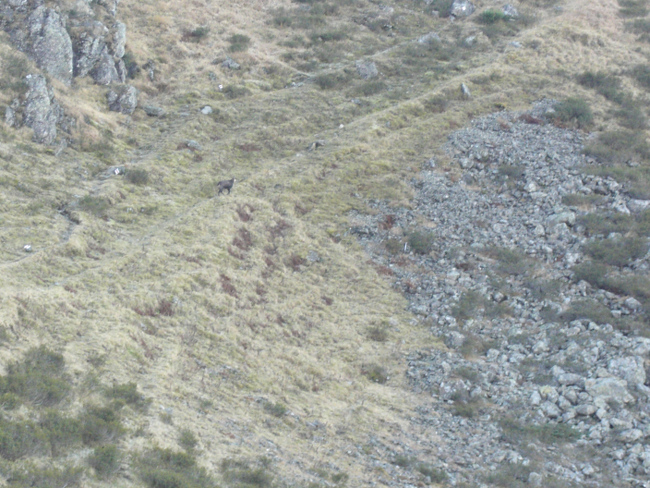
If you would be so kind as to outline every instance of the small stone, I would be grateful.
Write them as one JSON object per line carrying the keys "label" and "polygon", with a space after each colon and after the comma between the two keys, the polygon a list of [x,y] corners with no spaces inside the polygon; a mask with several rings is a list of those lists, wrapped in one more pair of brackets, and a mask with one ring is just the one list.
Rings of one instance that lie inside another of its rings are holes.
{"label": "small stone", "polygon": [[450,8],[449,15],[453,17],[466,17],[471,15],[475,11],[475,7],[470,1],[466,0],[454,0]]}
{"label": "small stone", "polygon": [[27,252],[32,252],[32,246],[30,245],[25,245],[23,248],[24,251]]}
{"label": "small stone", "polygon": [[617,440],[626,443],[632,443],[642,438],[644,432],[639,429],[630,429],[620,432],[617,436]]}
{"label": "small stone", "polygon": [[233,70],[237,70],[240,69],[240,64],[236,62],[231,58],[227,56],[226,60],[221,63],[221,66],[225,68]]}
{"label": "small stone", "polygon": [[593,405],[588,404],[584,404],[576,407],[575,410],[576,414],[583,416],[590,416],[597,412],[597,408]]}
{"label": "small stone", "polygon": [[193,140],[187,140],[185,143],[187,148],[194,151],[198,151],[202,150],[202,147],[197,141]]}
{"label": "small stone", "polygon": [[162,117],[164,114],[164,110],[160,107],[155,106],[151,105],[147,105],[143,107],[144,112],[149,116],[154,117]]}
{"label": "small stone", "polygon": [[213,111],[212,107],[208,105],[206,105],[200,109],[200,112],[205,115],[208,115],[212,113]]}
{"label": "small stone", "polygon": [[377,77],[379,73],[378,72],[376,65],[373,61],[356,61],[355,65],[358,73],[361,78],[365,80],[371,79]]}
{"label": "small stone", "polygon": [[542,485],[543,479],[542,475],[536,472],[531,472],[528,477],[528,484],[532,487],[536,488],[540,488]]}
{"label": "small stone", "polygon": [[467,100],[471,98],[471,93],[469,89],[465,83],[461,83],[461,86],[460,86],[462,97]]}
{"label": "small stone", "polygon": [[545,416],[552,419],[560,417],[562,413],[558,407],[553,403],[546,401],[540,407],[541,411],[543,412]]}

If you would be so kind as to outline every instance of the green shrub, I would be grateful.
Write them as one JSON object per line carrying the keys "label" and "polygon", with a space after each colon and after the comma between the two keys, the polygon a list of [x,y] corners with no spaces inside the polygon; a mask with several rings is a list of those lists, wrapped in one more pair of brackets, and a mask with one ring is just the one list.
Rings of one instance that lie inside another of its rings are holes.
{"label": "green shrub", "polygon": [[247,36],[242,34],[234,34],[227,40],[231,43],[229,48],[230,52],[239,52],[246,51],[249,47],[251,39]]}
{"label": "green shrub", "polygon": [[584,280],[595,288],[603,288],[607,282],[606,277],[608,269],[604,264],[596,262],[587,262],[577,265],[573,268],[574,276],[574,280],[578,282]]}
{"label": "green shrub", "polygon": [[340,30],[328,30],[314,33],[310,36],[311,42],[315,44],[321,42],[325,42],[340,41],[346,39],[348,36],[347,32]]}
{"label": "green shrub", "polygon": [[113,408],[97,406],[87,406],[81,418],[82,426],[81,436],[84,444],[89,445],[112,442],[121,436],[124,431],[119,414]]}
{"label": "green shrub", "polygon": [[132,169],[127,171],[125,176],[128,182],[137,185],[146,185],[149,180],[149,175],[147,170],[141,169]]}
{"label": "green shrub", "polygon": [[141,410],[146,410],[151,403],[151,399],[146,399],[142,394],[137,391],[137,385],[131,382],[124,384],[115,384],[107,389],[105,393],[107,397],[118,401],[118,408],[120,402],[127,404],[134,408]]}
{"label": "green shrub", "polygon": [[207,37],[210,31],[209,27],[199,27],[194,29],[187,34],[187,37],[194,42],[199,42]]}
{"label": "green shrub", "polygon": [[98,477],[104,479],[109,477],[116,473],[120,465],[121,455],[118,447],[114,444],[108,444],[108,445],[96,447],[93,452],[88,458],[88,463],[95,471]]}
{"label": "green shrub", "polygon": [[619,123],[624,127],[633,131],[640,131],[646,129],[648,126],[647,118],[645,113],[638,102],[630,99],[623,102],[622,107],[614,112],[614,115],[619,119]]}
{"label": "green shrub", "polygon": [[613,212],[609,213],[591,213],[578,217],[577,223],[585,227],[588,236],[601,235],[606,236],[612,232],[625,233],[631,230],[634,223],[630,216],[619,212]]}
{"label": "green shrub", "polygon": [[647,4],[647,0],[619,0],[619,4],[621,8],[619,10],[619,14],[623,17],[644,17],[648,14]]}
{"label": "green shrub", "polygon": [[423,475],[430,478],[431,482],[441,484],[447,483],[449,477],[447,473],[437,468],[429,463],[418,463],[415,468]]}
{"label": "green shrub", "polygon": [[62,469],[52,468],[39,468],[32,465],[28,465],[22,468],[12,471],[10,478],[11,480],[8,486],[12,488],[31,488],[35,487],[42,488],[61,488],[63,487],[72,488],[80,486],[83,473],[83,468],[70,466]]}
{"label": "green shrub", "polygon": [[593,89],[608,99],[617,103],[623,103],[624,99],[624,95],[620,90],[620,80],[613,75],[603,72],[595,72],[588,71],[578,76],[578,82],[583,86]]}
{"label": "green shrub", "polygon": [[439,13],[440,17],[448,17],[451,11],[451,7],[453,3],[453,0],[434,0],[426,5],[433,10],[440,12]]}
{"label": "green shrub", "polygon": [[70,449],[81,444],[81,424],[79,420],[73,417],[65,417],[58,410],[49,409],[42,416],[39,423],[43,436],[48,440],[51,456],[58,456]]}
{"label": "green shrub", "polygon": [[402,242],[398,239],[386,239],[384,242],[384,246],[389,253],[394,255],[403,252],[404,246]]}
{"label": "green shrub", "polygon": [[485,299],[481,294],[473,290],[470,290],[463,293],[456,305],[453,306],[451,312],[453,317],[462,322],[476,317],[480,310],[484,308]]}
{"label": "green shrub", "polygon": [[254,464],[246,461],[227,459],[222,461],[220,465],[220,470],[225,481],[236,486],[251,488],[259,487],[263,488],[272,486],[273,478],[272,474],[268,472],[268,461],[264,458]]}
{"label": "green shrub", "polygon": [[176,452],[169,449],[154,448],[141,454],[135,462],[141,478],[146,485],[151,488],[215,488],[216,484],[203,468],[197,466],[193,456],[184,452]]}
{"label": "green shrub", "polygon": [[287,412],[287,407],[280,403],[265,402],[263,407],[266,412],[276,417],[283,417]]}
{"label": "green shrub", "polygon": [[602,202],[604,198],[603,196],[594,194],[586,195],[573,193],[562,196],[562,203],[567,206],[575,206],[575,207],[596,205]]}
{"label": "green shrub", "polygon": [[99,218],[106,218],[109,206],[109,202],[105,198],[99,197],[95,197],[90,195],[86,195],[78,201],[80,210],[90,213]]}
{"label": "green shrub", "polygon": [[63,373],[64,365],[64,360],[63,356],[50,350],[44,346],[28,350],[22,361],[7,364],[7,375],[0,378],[0,395],[10,393],[29,401],[34,405],[51,406],[62,401],[69,393],[70,385]]}
{"label": "green shrub", "polygon": [[361,371],[362,375],[366,376],[370,381],[381,384],[385,384],[389,379],[388,372],[383,366],[376,364],[369,364],[363,366]]}
{"label": "green shrub", "polygon": [[364,83],[358,86],[351,90],[351,95],[362,96],[370,96],[375,95],[385,90],[387,86],[385,82],[380,80],[372,80]]}
{"label": "green shrub", "polygon": [[196,447],[198,443],[198,440],[193,432],[189,429],[183,429],[180,433],[179,439],[179,443],[184,450],[188,452],[192,452]]}
{"label": "green shrub", "polygon": [[385,342],[389,339],[388,327],[384,324],[372,326],[368,328],[368,338],[376,342]]}
{"label": "green shrub", "polygon": [[572,97],[560,102],[556,103],[554,107],[555,113],[552,117],[558,125],[573,127],[583,129],[592,125],[593,121],[593,114],[590,107],[584,99]]}
{"label": "green shrub", "polygon": [[342,73],[322,73],[314,77],[314,82],[322,89],[330,89],[339,88],[349,82],[349,77]]}
{"label": "green shrub", "polygon": [[607,307],[594,300],[580,300],[572,303],[568,309],[560,314],[559,318],[568,323],[574,320],[581,319],[586,319],[600,324],[611,323],[613,319],[611,312]]}
{"label": "green shrub", "polygon": [[585,248],[586,252],[594,259],[613,266],[617,266],[621,267],[629,264],[633,261],[642,257],[648,252],[648,241],[644,238],[630,238],[605,239],[590,242]]}
{"label": "green shrub", "polygon": [[47,439],[41,428],[35,423],[31,421],[9,421],[0,416],[0,457],[11,461],[15,461],[27,455],[32,455],[43,454],[47,452]]}
{"label": "green shrub", "polygon": [[448,101],[446,97],[442,96],[436,96],[428,99],[424,102],[424,106],[427,111],[434,113],[442,113],[446,111],[448,106]]}
{"label": "green shrub", "polygon": [[228,85],[223,88],[222,92],[229,98],[234,99],[244,97],[250,95],[251,91],[247,87],[239,85]]}
{"label": "green shrub", "polygon": [[630,31],[639,35],[638,40],[645,42],[650,42],[650,20],[644,19],[634,19],[636,20],[626,23],[626,30]]}
{"label": "green shrub", "polygon": [[140,73],[141,69],[137,63],[135,57],[132,52],[126,51],[122,59],[125,65],[127,72],[127,77],[130,79],[135,79]]}
{"label": "green shrub", "polygon": [[545,424],[537,425],[529,423],[523,423],[517,420],[509,418],[505,418],[498,422],[503,432],[503,437],[505,441],[515,444],[524,445],[531,441],[537,440],[545,444],[561,444],[569,442],[573,442],[581,437],[580,432],[566,424]]}
{"label": "green shrub", "polygon": [[393,464],[394,464],[403,468],[407,468],[411,465],[413,464],[414,460],[412,457],[405,455],[401,454],[397,454],[393,459]]}
{"label": "green shrub", "polygon": [[521,275],[526,273],[530,269],[531,265],[525,255],[518,251],[500,247],[491,247],[485,252],[488,256],[498,261],[498,265],[497,269],[500,274],[509,275]]}
{"label": "green shrub", "polygon": [[501,11],[488,9],[480,13],[477,17],[477,22],[484,24],[494,24],[494,23],[506,21],[511,18]]}
{"label": "green shrub", "polygon": [[585,153],[595,157],[605,163],[621,164],[631,160],[646,159],[650,158],[650,148],[643,132],[620,130],[600,133],[596,140],[587,144],[585,148]]}
{"label": "green shrub", "polygon": [[433,239],[433,235],[429,232],[418,231],[414,231],[407,235],[407,241],[411,249],[414,253],[423,255],[428,254],[432,251],[434,246]]}

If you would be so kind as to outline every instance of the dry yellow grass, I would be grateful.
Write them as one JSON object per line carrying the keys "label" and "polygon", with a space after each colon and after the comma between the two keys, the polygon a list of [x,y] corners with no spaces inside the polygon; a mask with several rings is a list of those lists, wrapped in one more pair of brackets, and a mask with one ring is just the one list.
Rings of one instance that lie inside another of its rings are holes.
{"label": "dry yellow grass", "polygon": [[[158,73],[153,84],[143,75],[133,83],[142,91],[141,100],[164,106],[169,115],[156,120],[137,113],[131,118],[105,111],[105,89],[80,79],[71,89],[56,85],[57,96],[70,114],[93,121],[79,125],[80,150],[68,148],[57,158],[50,149],[32,148],[29,131],[2,130],[1,154],[11,155],[0,168],[2,249],[0,255],[0,324],[11,337],[0,350],[3,363],[38,343],[63,350],[76,385],[93,372],[105,383],[134,381],[153,402],[149,415],[131,419],[145,434],[122,441],[132,451],[156,444],[176,448],[179,428],[190,427],[198,436],[201,463],[214,472],[223,457],[273,456],[280,475],[305,481],[313,468],[328,462],[351,475],[347,486],[366,486],[383,475],[349,454],[373,437],[390,445],[399,442],[418,451],[417,435],[436,442],[435,432],[413,432],[412,409],[423,399],[410,391],[404,377],[405,355],[414,350],[440,346],[421,323],[406,312],[406,301],[375,268],[348,232],[350,210],[367,211],[365,200],[377,197],[405,207],[412,194],[407,182],[434,153],[444,162],[440,147],[450,131],[497,107],[522,108],[541,97],[579,95],[597,105],[599,96],[574,84],[575,75],[587,69],[620,69],[644,61],[644,53],[629,49],[630,39],[616,15],[616,1],[564,1],[562,13],[540,13],[540,20],[515,38],[525,46],[519,50],[507,44],[451,62],[434,62],[408,78],[401,75],[398,48],[433,30],[453,39],[455,27],[446,20],[422,16],[395,3],[392,19],[405,33],[394,39],[352,23],[346,14],[386,15],[370,2],[344,3],[330,22],[332,28],[348,27],[350,35],[331,50],[337,61],[317,68],[338,73],[369,53],[385,72],[389,89],[370,99],[371,109],[359,110],[344,86],[327,91],[305,81],[300,63],[281,56],[290,49],[283,44],[297,34],[306,39],[312,31],[274,27],[271,20],[276,8],[295,9],[294,3],[257,1],[229,3],[124,0],[117,16],[127,24],[127,47],[140,63],[153,58]],[[120,178],[101,179],[96,176],[112,164],[147,170],[150,183],[138,187]],[[106,220],[74,206],[86,194],[109,201]],[[364,364],[385,365],[391,377],[385,386],[374,384],[361,374]],[[228,53],[230,35],[243,33],[252,39],[245,53]],[[367,327],[389,322],[389,341],[376,343],[368,338]],[[246,86],[251,94],[232,100],[215,88],[217,84]],[[241,180],[230,195],[215,196],[215,181],[232,177]],[[450,100],[445,113],[427,112],[425,101],[440,94]],[[262,399],[286,405],[289,414],[278,419],[264,411]],[[197,43],[183,40],[184,34],[199,26],[210,28],[208,38]],[[243,67],[232,72],[212,63],[231,54]],[[461,81],[468,83],[475,97],[465,102],[457,95]],[[73,225],[57,211],[65,204],[81,221]],[[107,362],[96,371],[87,359],[98,352]],[[183,147],[187,139],[197,140],[203,149],[195,153]],[[197,113],[205,103],[216,109],[210,118]],[[324,138],[326,146],[308,152],[310,143]],[[171,317],[158,312],[164,302],[173,307]],[[324,431],[315,434],[309,422],[324,424]],[[24,243],[34,246],[31,255],[21,251]],[[466,22],[467,34],[478,31],[476,25]],[[500,6],[493,2],[478,2],[480,8]],[[116,486],[136,486],[121,477]],[[310,51],[303,61],[325,55]],[[172,408],[171,420],[159,414]]]}

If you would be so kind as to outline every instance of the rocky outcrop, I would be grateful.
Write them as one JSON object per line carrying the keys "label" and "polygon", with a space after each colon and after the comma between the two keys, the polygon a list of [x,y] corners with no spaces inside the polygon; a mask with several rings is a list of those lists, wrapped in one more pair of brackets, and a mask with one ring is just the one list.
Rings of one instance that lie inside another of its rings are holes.
{"label": "rocky outcrop", "polygon": [[356,61],[355,65],[358,73],[361,78],[365,80],[377,77],[378,75],[378,70],[375,63],[372,61]]}
{"label": "rocky outcrop", "polygon": [[449,15],[453,17],[466,17],[471,15],[475,10],[475,6],[470,1],[466,0],[454,0],[450,8]]}
{"label": "rocky outcrop", "polygon": [[28,18],[29,46],[28,53],[32,56],[39,67],[55,78],[68,84],[71,83],[73,75],[73,55],[71,39],[59,14],[53,10],[42,6],[35,9]]}
{"label": "rocky outcrop", "polygon": [[[435,465],[446,472],[455,484],[481,485],[483,473],[532,464],[526,453],[528,440],[516,441],[525,432],[560,432],[566,445],[559,455],[543,447],[545,443],[531,434],[530,441],[541,447],[535,451],[538,465],[527,480],[531,486],[553,476],[566,486],[640,486],[650,475],[650,384],[647,373],[650,362],[650,339],[629,334],[621,325],[620,317],[644,321],[644,301],[600,289],[575,278],[574,265],[589,262],[584,247],[594,239],[608,239],[589,235],[583,222],[586,211],[567,197],[598,195],[598,209],[611,214],[620,213],[621,204],[633,205],[625,187],[610,178],[586,173],[583,168],[598,163],[583,153],[585,134],[556,127],[545,117],[554,103],[546,99],[524,114],[503,112],[472,121],[471,126],[451,134],[444,149],[457,167],[448,172],[435,171],[436,160],[426,161],[424,170],[412,182],[417,195],[409,208],[401,209],[376,200],[369,203],[377,215],[352,215],[357,222],[350,232],[356,234],[376,262],[381,273],[394,276],[395,286],[402,289],[419,320],[444,342],[448,349],[430,348],[409,354],[406,375],[414,390],[427,395],[415,424],[435,429],[447,446],[438,449]],[[647,274],[650,269],[648,254],[626,264],[625,272]],[[430,239],[431,247],[423,248],[408,235],[417,230]]]}
{"label": "rocky outcrop", "polygon": [[46,79],[40,75],[27,75],[26,82],[28,86],[24,108],[23,123],[34,130],[34,141],[45,144],[51,144],[55,141],[57,134],[57,124],[63,116],[63,111],[55,99],[51,88],[48,87]]}
{"label": "rocky outcrop", "polygon": [[132,114],[135,110],[137,106],[137,89],[130,85],[123,85],[110,90],[107,96],[107,100],[109,105],[110,110],[119,112],[125,114]]}

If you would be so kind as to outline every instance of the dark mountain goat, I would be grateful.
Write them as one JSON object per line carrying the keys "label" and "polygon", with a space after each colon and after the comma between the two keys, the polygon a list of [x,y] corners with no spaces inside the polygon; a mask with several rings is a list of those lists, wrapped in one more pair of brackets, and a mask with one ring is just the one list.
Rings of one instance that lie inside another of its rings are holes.
{"label": "dark mountain goat", "polygon": [[217,185],[219,191],[218,192],[219,196],[225,190],[227,190],[229,195],[230,193],[232,188],[237,179],[233,178],[229,180],[223,180],[218,182]]}

